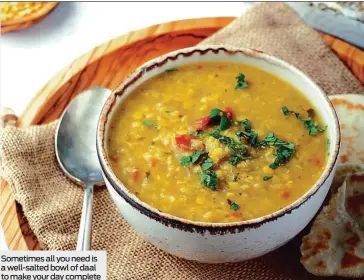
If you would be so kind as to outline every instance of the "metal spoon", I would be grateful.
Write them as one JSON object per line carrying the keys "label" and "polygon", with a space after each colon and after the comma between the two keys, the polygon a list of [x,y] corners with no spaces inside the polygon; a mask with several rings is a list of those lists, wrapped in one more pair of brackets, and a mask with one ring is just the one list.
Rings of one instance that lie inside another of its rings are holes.
{"label": "metal spoon", "polygon": [[96,150],[96,134],[99,115],[104,104],[111,91],[101,87],[94,87],[84,91],[72,100],[61,117],[56,132],[55,142],[56,156],[61,167],[67,176],[76,183],[84,186],[84,198],[79,232],[76,250],[81,251],[89,250],[91,245],[92,204],[93,198],[93,186],[103,180]]}

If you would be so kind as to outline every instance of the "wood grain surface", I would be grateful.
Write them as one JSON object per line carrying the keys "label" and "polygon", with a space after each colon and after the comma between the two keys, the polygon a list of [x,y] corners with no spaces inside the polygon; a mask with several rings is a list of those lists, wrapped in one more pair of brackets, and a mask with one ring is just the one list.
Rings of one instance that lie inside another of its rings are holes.
{"label": "wood grain surface", "polygon": [[55,9],[55,7],[60,3],[58,2],[48,2],[39,10],[38,11],[27,16],[19,19],[11,20],[5,20],[1,21],[1,33],[5,33],[7,32],[20,30],[28,27],[40,21],[46,17],[49,13]]}
{"label": "wood grain surface", "polygon": [[[233,17],[217,17],[213,18],[193,19],[170,22],[152,26],[136,31],[131,32],[106,42],[81,56],[51,79],[35,96],[19,119],[19,127],[26,127],[30,125],[47,123],[57,119],[67,105],[79,92],[92,86],[100,85],[114,90],[130,72],[148,60],[174,50],[195,45],[232,21]],[[40,250],[41,246],[32,232],[26,220],[22,214],[20,206],[16,204],[14,197],[6,182],[3,179],[0,183],[0,220],[5,234],[5,238],[10,250]],[[326,42],[359,79],[364,83],[364,52],[328,35],[321,34]]]}

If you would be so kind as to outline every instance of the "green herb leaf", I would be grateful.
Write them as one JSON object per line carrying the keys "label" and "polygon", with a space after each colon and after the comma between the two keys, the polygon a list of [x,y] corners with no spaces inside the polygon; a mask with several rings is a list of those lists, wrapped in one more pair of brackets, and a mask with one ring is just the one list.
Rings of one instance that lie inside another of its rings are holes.
{"label": "green herb leaf", "polygon": [[220,122],[220,127],[218,127],[222,130],[225,130],[229,128],[231,126],[231,122],[227,116],[227,113],[226,112],[222,112],[222,116]]}
{"label": "green herb leaf", "polygon": [[215,138],[218,138],[221,131],[221,129],[219,128],[217,129],[213,132],[209,134],[211,136]]}
{"label": "green herb leaf", "polygon": [[240,142],[243,138],[244,140],[244,132],[240,131],[236,132],[235,134],[239,140]]}
{"label": "green herb leaf", "polygon": [[236,182],[237,182],[238,178],[238,177],[239,176],[235,175],[233,176],[233,180],[231,181]]}
{"label": "green herb leaf", "polygon": [[256,132],[252,131],[248,133],[248,136],[247,140],[249,144],[253,146],[257,146],[258,142],[258,134]]}
{"label": "green herb leaf", "polygon": [[235,88],[236,90],[246,88],[248,87],[248,83],[245,80],[245,75],[243,73],[239,73],[237,77],[236,76],[237,82]]}
{"label": "green herb leaf", "polygon": [[158,128],[158,125],[156,124],[154,124],[148,120],[144,120],[143,123],[145,126],[153,126],[154,128]]}
{"label": "green herb leaf", "polygon": [[175,72],[179,70],[175,68],[171,68],[164,71],[168,73],[169,72]]}
{"label": "green herb leaf", "polygon": [[200,160],[203,156],[207,155],[207,152],[206,152],[202,150],[197,150],[199,151],[194,151],[192,155],[191,156],[191,162],[194,163],[195,163]]}
{"label": "green herb leaf", "polygon": [[200,175],[201,179],[201,183],[205,186],[209,188],[213,191],[216,191],[216,186],[218,183],[218,178],[216,174],[213,170],[209,170],[202,172]]}
{"label": "green herb leaf", "polygon": [[215,108],[211,110],[210,113],[210,117],[213,118],[214,118],[220,115],[220,111],[221,112],[223,111],[217,108]]}
{"label": "green herb leaf", "polygon": [[172,113],[174,111],[169,110],[165,110],[166,113]]}
{"label": "green herb leaf", "polygon": [[268,166],[272,169],[276,169],[279,165],[279,161],[277,158],[273,163]]}
{"label": "green herb leaf", "polygon": [[231,157],[229,161],[229,163],[233,165],[234,166],[235,166],[241,161],[252,159],[254,158],[250,156],[245,156],[241,153],[238,153],[234,152],[230,155]]}
{"label": "green herb leaf", "polygon": [[227,201],[229,205],[231,210],[236,211],[240,209],[240,206],[235,202],[233,202],[229,199],[227,199]]}
{"label": "green herb leaf", "polygon": [[211,158],[207,158],[201,165],[202,170],[205,171],[211,168],[214,164],[214,163]]}
{"label": "green herb leaf", "polygon": [[316,135],[318,131],[317,124],[317,122],[315,126],[314,123],[309,129],[309,135],[314,136]]}
{"label": "green herb leaf", "polygon": [[317,132],[321,132],[321,133],[325,131],[327,126],[322,128],[320,128],[318,127],[318,123],[316,122],[312,119],[315,115],[315,111],[312,109],[307,110],[308,116],[307,118],[302,118],[299,113],[293,111],[287,110],[289,109],[285,106],[281,108],[284,115],[293,114],[297,117],[296,118],[302,121],[304,125],[304,129],[305,128],[309,131],[309,135],[313,136],[317,135]]}
{"label": "green herb leaf", "polygon": [[242,121],[238,121],[239,124],[243,127],[246,132],[250,132],[252,128],[251,125],[250,121],[247,119],[246,119]]}
{"label": "green herb leaf", "polygon": [[180,159],[180,165],[183,166],[188,166],[192,161],[192,157],[190,156],[182,156]]}
{"label": "green herb leaf", "polygon": [[289,113],[289,111],[287,107],[285,105],[283,108],[282,106],[282,111],[284,115],[288,115]]}
{"label": "green herb leaf", "polygon": [[285,106],[284,106],[281,108],[284,115],[294,114],[297,119],[300,119],[300,114],[293,111],[287,110],[289,109]]}
{"label": "green herb leaf", "polygon": [[243,160],[251,159],[253,157],[248,156],[244,156],[248,151],[245,145],[238,143],[231,138],[227,136],[220,136],[219,134],[215,133],[216,131],[210,135],[217,139],[222,143],[226,144],[232,151],[230,155],[231,159],[230,157],[229,163],[235,166],[238,163]]}
{"label": "green herb leaf", "polygon": [[240,209],[240,206],[235,202],[234,202],[230,205],[230,209],[234,211],[236,211]]}
{"label": "green herb leaf", "polygon": [[294,143],[292,143],[286,142],[276,137],[273,132],[269,132],[266,137],[263,141],[258,144],[263,147],[268,146],[274,146],[278,147],[278,148],[275,153],[276,158],[274,162],[268,166],[272,169],[276,169],[279,165],[284,164],[288,162],[295,152],[295,147]]}
{"label": "green herb leaf", "polygon": [[241,153],[242,154],[246,154],[248,151],[245,145],[241,144],[235,142],[234,144],[228,146],[229,148],[235,152]]}
{"label": "green herb leaf", "polygon": [[264,175],[263,180],[266,181],[270,180],[273,176],[265,176]]}
{"label": "green herb leaf", "polygon": [[242,121],[238,121],[239,124],[244,128],[245,132],[236,132],[236,136],[239,138],[240,142],[243,138],[247,140],[248,143],[252,146],[257,146],[258,144],[258,135],[254,130],[253,132],[251,124],[249,120],[246,119]]}
{"label": "green herb leaf", "polygon": [[215,108],[210,111],[210,119],[211,117],[210,123],[219,123],[219,126],[220,130],[224,130],[228,129],[231,125],[231,122],[227,116],[227,113],[224,111],[217,108]]}
{"label": "green herb leaf", "polygon": [[222,143],[229,145],[233,145],[235,142],[234,140],[229,137],[225,136],[218,136],[217,139]]}

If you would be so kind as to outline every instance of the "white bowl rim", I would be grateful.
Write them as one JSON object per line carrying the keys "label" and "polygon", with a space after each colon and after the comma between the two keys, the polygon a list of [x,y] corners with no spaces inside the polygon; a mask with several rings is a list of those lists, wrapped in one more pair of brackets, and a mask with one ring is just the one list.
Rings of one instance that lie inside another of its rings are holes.
{"label": "white bowl rim", "polygon": [[[285,215],[290,214],[293,210],[297,209],[312,197],[318,191],[328,178],[333,171],[338,158],[340,146],[340,130],[338,118],[334,108],[329,98],[318,85],[314,82],[304,73],[292,65],[280,59],[256,49],[239,48],[229,47],[222,45],[205,45],[203,46],[197,46],[176,50],[148,61],[139,67],[125,79],[123,83],[115,90],[112,93],[106,101],[100,115],[97,131],[97,151],[101,167],[108,180],[117,193],[127,202],[141,213],[170,226],[181,228],[190,231],[213,231],[220,234],[228,229],[230,231],[240,231],[250,228],[256,228],[270,221],[275,220]],[[270,214],[260,217],[248,220],[226,223],[218,223],[195,221],[172,215],[158,210],[140,199],[134,194],[127,189],[114,173],[108,160],[104,145],[105,127],[108,120],[108,115],[113,109],[116,97],[122,95],[125,90],[146,73],[149,69],[158,68],[171,60],[175,60],[180,55],[186,56],[198,52],[202,55],[208,52],[218,52],[221,51],[234,55],[243,55],[265,60],[265,61],[293,72],[312,86],[325,100],[323,103],[334,117],[332,121],[332,127],[334,131],[334,142],[334,150],[330,152],[325,168],[321,175],[314,185],[302,196],[292,203]]]}

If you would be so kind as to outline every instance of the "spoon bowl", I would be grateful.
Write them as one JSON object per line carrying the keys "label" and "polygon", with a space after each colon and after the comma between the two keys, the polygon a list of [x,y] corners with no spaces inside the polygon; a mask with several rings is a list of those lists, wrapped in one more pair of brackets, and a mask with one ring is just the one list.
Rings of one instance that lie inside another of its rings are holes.
{"label": "spoon bowl", "polygon": [[77,250],[89,250],[91,241],[92,198],[94,185],[103,181],[101,170],[98,159],[96,148],[96,134],[99,115],[104,104],[111,91],[101,87],[93,87],[81,93],[75,98],[71,102],[61,117],[56,130],[55,145],[57,159],[62,169],[67,176],[76,183],[83,186],[85,190],[85,194],[82,212],[79,237],[77,244]]}

